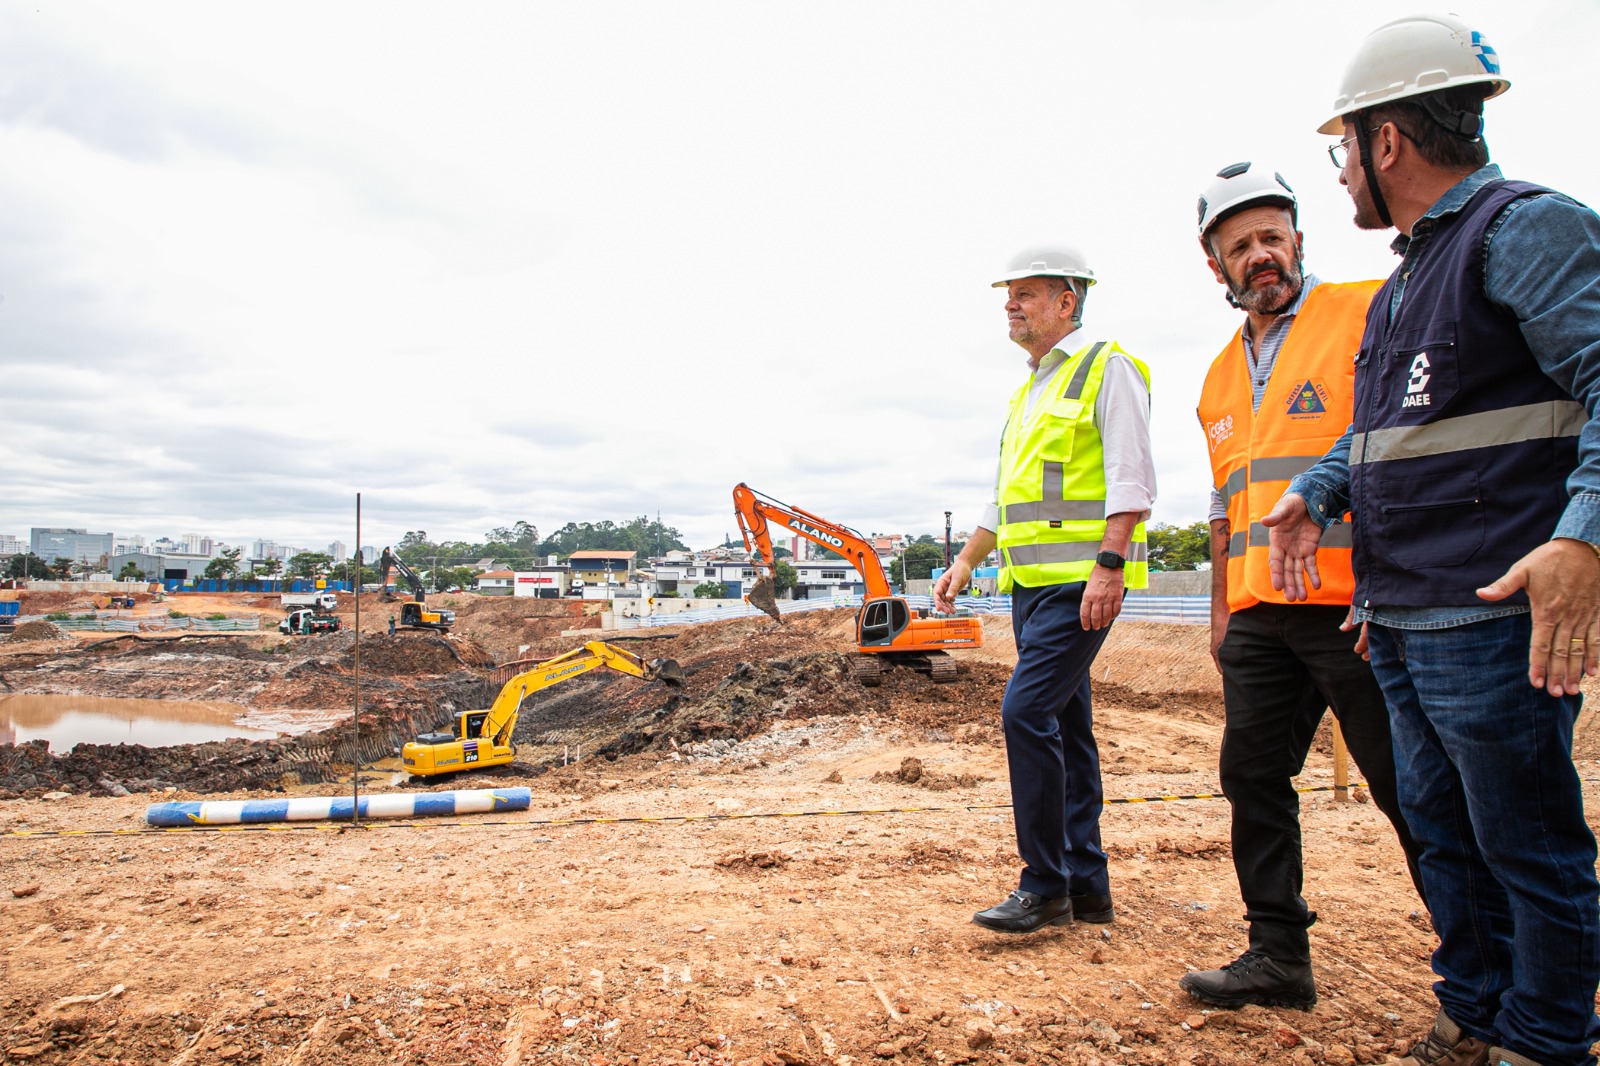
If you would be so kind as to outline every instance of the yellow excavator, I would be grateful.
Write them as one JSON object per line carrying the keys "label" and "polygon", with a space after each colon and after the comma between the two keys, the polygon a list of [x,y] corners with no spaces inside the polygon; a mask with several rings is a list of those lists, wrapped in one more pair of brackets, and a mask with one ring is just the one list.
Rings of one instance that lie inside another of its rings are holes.
{"label": "yellow excavator", "polygon": [[457,716],[453,732],[423,733],[402,748],[403,769],[413,776],[424,777],[507,764],[513,760],[516,750],[512,737],[523,701],[534,693],[602,666],[646,680],[659,680],[670,686],[681,685],[684,675],[678,663],[670,659],[645,660],[604,641],[592,641],[576,649],[540,663],[509,678],[489,709],[463,711]]}
{"label": "yellow excavator", "polygon": [[427,607],[425,585],[415,572],[389,548],[384,547],[379,563],[383,601],[398,600],[390,574],[397,573],[406,581],[414,598],[401,604],[400,626],[404,628],[431,629],[442,632],[449,630],[455,621],[454,611]]}

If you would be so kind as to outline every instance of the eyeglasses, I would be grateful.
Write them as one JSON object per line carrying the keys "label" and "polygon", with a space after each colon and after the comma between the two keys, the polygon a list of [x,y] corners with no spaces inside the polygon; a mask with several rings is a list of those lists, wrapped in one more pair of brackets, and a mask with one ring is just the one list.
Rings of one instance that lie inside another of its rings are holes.
{"label": "eyeglasses", "polygon": [[[1342,171],[1345,166],[1349,151],[1349,147],[1359,135],[1352,136],[1329,146],[1327,150],[1334,166]],[[1416,144],[1416,140],[1396,123],[1395,129],[1398,134]],[[1378,132],[1382,126],[1366,131],[1370,134]]]}
{"label": "eyeglasses", "polygon": [[1348,157],[1349,147],[1356,138],[1355,134],[1350,137],[1328,146],[1327,151],[1334,166],[1342,171],[1345,166]]}

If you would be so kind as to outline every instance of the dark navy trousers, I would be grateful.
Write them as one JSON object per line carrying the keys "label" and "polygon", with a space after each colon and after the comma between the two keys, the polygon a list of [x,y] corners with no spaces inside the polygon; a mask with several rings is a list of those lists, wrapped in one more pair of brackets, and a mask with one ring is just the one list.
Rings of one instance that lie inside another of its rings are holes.
{"label": "dark navy trousers", "polygon": [[1012,590],[1012,618],[1018,661],[1003,698],[1002,714],[1019,855],[1025,865],[1018,887],[1048,898],[1109,892],[1107,862],[1099,830],[1103,799],[1097,746],[1092,731],[1089,670],[1110,628],[1086,632],[1079,619],[1083,582],[1030,588],[1019,585]]}

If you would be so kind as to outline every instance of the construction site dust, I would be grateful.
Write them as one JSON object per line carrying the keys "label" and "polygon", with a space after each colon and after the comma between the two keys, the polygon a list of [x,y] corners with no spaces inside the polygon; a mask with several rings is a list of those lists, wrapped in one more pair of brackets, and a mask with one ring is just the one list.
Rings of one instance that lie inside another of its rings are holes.
{"label": "construction site dust", "polygon": [[[856,612],[848,609],[601,634],[593,603],[467,596],[438,598],[456,616],[451,631],[387,630],[388,609],[364,603],[359,636],[348,597],[340,597],[338,632],[281,636],[277,603],[240,596],[184,609],[262,616],[262,631],[206,636],[67,634],[41,622],[0,644],[0,692],[225,701],[251,717],[335,712],[332,729],[155,749],[134,745],[0,746],[1,1061],[30,1063],[707,1064],[1017,1063],[1347,1066],[1385,1061],[1432,1024],[1431,932],[1387,825],[1364,796],[1336,799],[1326,726],[1302,777],[1302,811],[1319,1006],[1208,1011],[1179,991],[1180,975],[1234,959],[1245,945],[1224,800],[1159,801],[1215,793],[1222,704],[1204,627],[1117,622],[1094,670],[1096,728],[1108,800],[1104,823],[1117,922],[1063,927],[1017,939],[984,931],[968,919],[1015,887],[1017,875],[999,707],[1014,656],[1007,618],[985,618],[982,645],[953,652],[953,679],[892,665],[869,688],[856,671]],[[352,773],[366,792],[528,786],[528,814],[280,831],[141,832],[147,804],[176,799],[253,799],[348,792]],[[506,677],[599,639],[624,650],[640,671],[597,670],[529,694],[514,722],[515,758],[489,769],[408,779],[396,752],[423,734],[450,733],[461,712],[490,706]],[[1584,715],[1575,754],[1590,779],[1600,740]],[[655,660],[676,662],[682,683],[669,686]],[[77,608],[41,598],[26,614]]]}

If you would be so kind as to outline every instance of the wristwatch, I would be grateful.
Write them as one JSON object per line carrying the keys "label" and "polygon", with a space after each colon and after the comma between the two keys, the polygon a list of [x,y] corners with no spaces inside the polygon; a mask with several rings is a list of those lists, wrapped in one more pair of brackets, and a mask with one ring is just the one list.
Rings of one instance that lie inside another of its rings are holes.
{"label": "wristwatch", "polygon": [[1105,568],[1119,570],[1125,569],[1126,559],[1121,554],[1111,551],[1100,551],[1097,555],[1095,560],[1097,565]]}

